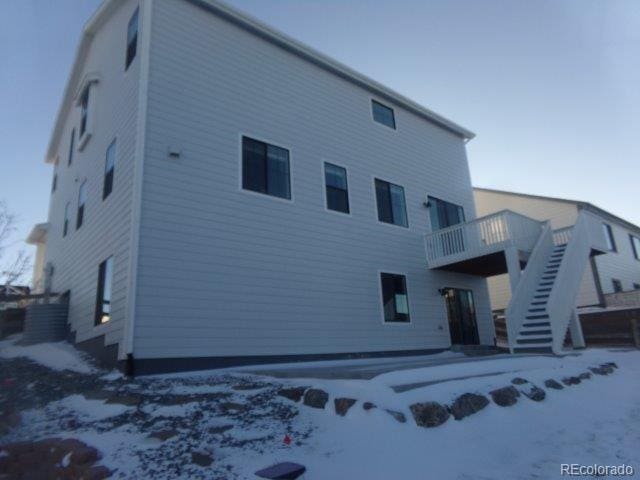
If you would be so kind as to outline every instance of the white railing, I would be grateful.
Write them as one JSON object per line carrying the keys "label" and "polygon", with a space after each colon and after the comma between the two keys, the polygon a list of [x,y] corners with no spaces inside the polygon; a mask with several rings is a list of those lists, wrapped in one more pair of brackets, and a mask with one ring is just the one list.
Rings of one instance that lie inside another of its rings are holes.
{"label": "white railing", "polygon": [[553,231],[553,237],[554,245],[563,245],[568,244],[571,238],[572,233],[573,229],[573,225],[569,227],[567,227]]}
{"label": "white railing", "polygon": [[431,266],[454,262],[483,255],[489,253],[497,251],[507,246],[516,246],[521,249],[530,251],[535,244],[540,234],[544,222],[540,222],[508,210],[504,210],[494,214],[443,229],[430,234],[425,237],[425,247],[428,262]]}

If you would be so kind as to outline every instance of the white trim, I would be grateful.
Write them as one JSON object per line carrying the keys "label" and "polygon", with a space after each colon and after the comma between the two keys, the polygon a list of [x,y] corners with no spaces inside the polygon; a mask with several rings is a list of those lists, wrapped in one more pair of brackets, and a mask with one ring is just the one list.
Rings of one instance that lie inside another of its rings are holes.
{"label": "white trim", "polygon": [[[369,96],[369,101],[370,117],[372,122],[377,125],[381,127],[385,128],[385,130],[390,131],[397,132],[398,128],[398,121],[396,115],[396,110],[392,107],[388,105],[388,102],[381,100],[377,97]],[[373,110],[373,103],[374,101],[383,106],[390,109],[393,114],[394,123],[395,129],[385,124],[379,122],[375,120]]]}
{"label": "white trim", "polygon": [[[387,180],[381,176],[373,174],[371,177],[372,181],[371,182],[373,194],[373,200],[375,219],[377,223],[398,229],[402,229],[406,231],[412,231],[411,224],[409,218],[408,208],[407,201],[407,193],[405,187],[401,184],[393,181]],[[376,179],[382,181],[398,186],[402,188],[404,193],[405,209],[405,214],[407,218],[407,226],[402,225],[393,223],[386,222],[379,220],[378,212],[377,197],[375,182]]]}
{"label": "white trim", "polygon": [[136,303],[137,280],[142,202],[143,176],[146,140],[146,125],[148,105],[148,85],[150,65],[151,32],[152,22],[152,4],[150,0],[141,0],[138,21],[138,30],[139,39],[137,55],[139,55],[139,80],[136,142],[134,158],[131,223],[130,230],[129,267],[129,287],[127,291],[127,311],[123,333],[123,355],[134,354],[134,346]]}
{"label": "white trim", "polygon": [[[245,131],[240,131],[238,137],[238,189],[241,193],[259,197],[262,198],[268,198],[289,204],[294,204],[293,159],[293,149],[281,142],[268,139]],[[242,140],[245,137],[270,145],[287,150],[289,159],[289,188],[290,198],[285,198],[243,188],[242,182],[243,176],[243,144]]]}
{"label": "white trim", "polygon": [[[386,326],[408,326],[413,324],[411,313],[412,311],[410,301],[408,276],[407,273],[388,270],[379,270],[377,272],[377,281],[378,295],[380,300],[381,316],[382,324]],[[397,321],[385,321],[384,302],[382,289],[381,276],[382,273],[394,275],[404,276],[407,300],[408,315],[409,319],[407,322]]]}
{"label": "white trim", "polygon": [[75,94],[73,98],[73,103],[77,108],[80,104],[82,95],[86,88],[90,88],[94,83],[98,83],[100,80],[100,75],[96,72],[87,72],[83,78],[80,82]]}
{"label": "white trim", "polygon": [[[350,183],[349,178],[349,171],[347,167],[331,161],[321,158],[321,164],[322,186],[323,197],[324,207],[325,211],[340,215],[341,216],[351,216],[352,212],[351,197],[349,187]],[[347,198],[349,210],[348,212],[344,212],[327,208],[328,204],[326,192],[327,191],[326,180],[326,175],[325,171],[326,163],[344,169],[346,178],[347,186]]]}

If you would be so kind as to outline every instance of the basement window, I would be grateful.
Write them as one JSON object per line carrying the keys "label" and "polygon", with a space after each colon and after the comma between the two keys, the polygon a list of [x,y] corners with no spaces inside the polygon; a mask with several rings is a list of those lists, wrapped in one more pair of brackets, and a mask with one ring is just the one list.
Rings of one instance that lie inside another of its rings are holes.
{"label": "basement window", "polygon": [[96,326],[108,322],[111,318],[112,277],[113,273],[113,256],[111,256],[100,264],[99,270],[96,301],[95,324]]}
{"label": "basement window", "polygon": [[404,275],[385,273],[380,273],[381,288],[384,317],[384,321],[390,323],[402,322],[406,323],[410,321],[406,280]]}

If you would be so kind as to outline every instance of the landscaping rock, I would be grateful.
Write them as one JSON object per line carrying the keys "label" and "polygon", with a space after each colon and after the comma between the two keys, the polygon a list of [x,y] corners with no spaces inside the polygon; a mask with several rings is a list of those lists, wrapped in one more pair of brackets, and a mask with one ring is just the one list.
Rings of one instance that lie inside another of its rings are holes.
{"label": "landscaping rock", "polygon": [[593,373],[597,375],[608,375],[614,372],[614,371],[613,367],[606,365],[602,365],[604,366],[595,367],[591,367],[590,370]]}
{"label": "landscaping rock", "polygon": [[422,403],[417,403],[410,406],[410,409],[417,425],[428,428],[436,427],[446,422],[450,415],[448,409],[444,406],[436,402],[426,402]]}
{"label": "landscaping rock", "polygon": [[127,406],[139,406],[143,401],[142,397],[135,395],[114,395],[107,398],[105,403],[110,404],[119,404]]}
{"label": "landscaping rock", "polygon": [[406,421],[406,416],[401,412],[396,411],[388,409],[384,410],[391,415],[395,420],[401,423],[405,423]]}
{"label": "landscaping rock", "polygon": [[460,420],[463,418],[478,412],[483,409],[489,404],[489,400],[482,395],[471,393],[465,393],[457,398],[450,407],[449,409],[451,413],[456,420]]}
{"label": "landscaping rock", "polygon": [[179,433],[177,430],[173,429],[163,429],[165,430],[161,430],[151,433],[148,438],[154,438],[163,441],[165,441],[178,435]]}
{"label": "landscaping rock", "polygon": [[245,406],[242,404],[237,403],[233,402],[225,402],[220,404],[221,411],[225,414],[236,414],[241,412],[245,410]]}
{"label": "landscaping rock", "polygon": [[520,377],[513,378],[511,382],[515,385],[522,385],[528,383],[528,381],[527,380]]}
{"label": "landscaping rock", "polygon": [[220,426],[212,427],[208,429],[209,433],[214,434],[221,434],[235,427],[232,425],[222,425],[224,426]]}
{"label": "landscaping rock", "polygon": [[363,405],[363,409],[367,411],[372,409],[377,408],[376,405],[371,402],[364,402]]}
{"label": "landscaping rock", "polygon": [[565,385],[569,386],[573,385],[577,385],[581,383],[581,379],[580,378],[575,376],[570,376],[572,377],[566,377],[562,379],[562,383]]}
{"label": "landscaping rock", "polygon": [[607,362],[602,366],[608,366],[617,369],[618,367],[618,365],[614,362]]}
{"label": "landscaping rock", "polygon": [[547,388],[549,388],[557,390],[561,390],[564,388],[560,383],[553,379],[546,379],[544,383]]}
{"label": "landscaping rock", "polygon": [[530,389],[526,390],[522,390],[522,393],[528,398],[534,401],[538,402],[543,401],[546,397],[546,392],[542,388],[532,385]]}
{"label": "landscaping rock", "polygon": [[261,384],[255,383],[246,383],[244,384],[239,384],[232,386],[232,389],[238,391],[244,391],[257,390],[265,387],[266,386]]}
{"label": "landscaping rock", "polygon": [[319,389],[310,389],[305,392],[303,402],[306,405],[313,408],[324,409],[329,397],[327,392],[323,390]]}
{"label": "landscaping rock", "polygon": [[346,398],[335,398],[334,401],[335,410],[337,414],[341,416],[345,416],[349,409],[356,403],[356,399]]}
{"label": "landscaping rock", "polygon": [[191,455],[192,463],[193,463],[202,467],[206,467],[210,466],[213,462],[213,460],[211,456],[207,454],[199,452],[192,452]]}
{"label": "landscaping rock", "polygon": [[283,388],[278,391],[278,395],[286,398],[291,400],[295,402],[299,402],[304,394],[308,387],[295,387],[291,388]]}
{"label": "landscaping rock", "polygon": [[591,378],[591,374],[587,372],[586,372],[579,374],[579,378],[582,380],[586,380]]}
{"label": "landscaping rock", "polygon": [[498,405],[504,407],[511,406],[515,404],[520,394],[516,388],[512,386],[507,386],[490,392],[493,401]]}

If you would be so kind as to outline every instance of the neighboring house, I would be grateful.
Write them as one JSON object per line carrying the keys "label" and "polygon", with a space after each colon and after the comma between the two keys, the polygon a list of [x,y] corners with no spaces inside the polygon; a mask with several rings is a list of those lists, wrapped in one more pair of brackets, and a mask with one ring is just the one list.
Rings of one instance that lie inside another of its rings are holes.
{"label": "neighboring house", "polygon": [[[46,242],[36,279],[46,270],[52,293],[65,294],[69,302],[69,324],[79,346],[143,373],[273,361],[432,352],[458,344],[494,345],[494,332],[485,273],[445,264],[427,264],[424,236],[466,221],[474,222],[475,208],[465,148],[473,133],[327,57],[214,0],[132,1],[106,0],[86,25],[50,140],[46,160],[54,169],[48,222],[31,239],[36,243]],[[451,253],[450,245],[437,243],[438,252]]]}
{"label": "neighboring house", "polygon": [[[574,226],[581,211],[586,211],[596,216],[606,239],[609,250],[607,254],[592,257],[584,271],[576,303],[577,307],[607,306],[606,296],[613,293],[626,292],[640,289],[640,227],[586,202],[481,188],[474,188],[477,216],[485,216],[506,209],[543,221],[548,220],[554,229],[561,229]],[[512,296],[507,274],[488,278],[493,312],[500,313],[506,309]]]}
{"label": "neighboring house", "polygon": [[11,309],[19,308],[24,305],[25,301],[22,297],[27,297],[30,293],[30,288],[27,286],[0,285],[0,311]]}

